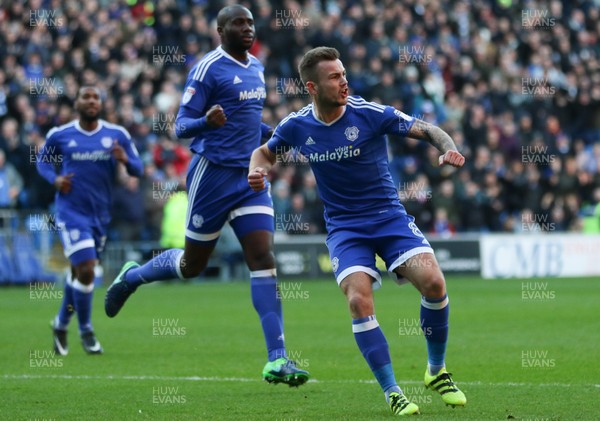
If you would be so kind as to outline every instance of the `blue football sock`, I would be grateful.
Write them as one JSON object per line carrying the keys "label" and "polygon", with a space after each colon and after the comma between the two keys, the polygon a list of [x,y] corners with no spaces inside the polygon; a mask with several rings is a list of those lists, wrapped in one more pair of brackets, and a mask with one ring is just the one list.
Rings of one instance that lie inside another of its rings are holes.
{"label": "blue football sock", "polygon": [[176,279],[184,279],[180,269],[180,261],[184,251],[180,249],[168,249],[139,267],[133,268],[126,272],[124,279],[128,284],[136,288],[142,284],[157,281]]}
{"label": "blue football sock", "polygon": [[377,322],[375,315],[371,315],[363,318],[352,320],[352,328],[356,342],[360,350],[376,378],[382,389],[386,394],[386,400],[392,391],[395,391],[398,386],[394,375],[387,341]]}
{"label": "blue football sock", "polygon": [[428,367],[431,375],[435,374],[445,366],[445,357],[448,334],[449,302],[447,295],[439,299],[428,299],[422,296],[420,314],[421,324],[427,344],[428,356]]}
{"label": "blue football sock", "polygon": [[56,317],[54,327],[62,330],[66,330],[68,325],[75,310],[74,306],[73,291],[71,275],[69,273],[65,282],[64,289],[64,293],[60,309]]}
{"label": "blue football sock", "polygon": [[74,280],[72,285],[73,289],[73,297],[75,309],[76,310],[79,324],[79,329],[80,333],[88,332],[93,330],[91,322],[92,301],[93,297],[94,284],[86,285],[79,282],[79,280]]}
{"label": "blue football sock", "polygon": [[282,310],[281,298],[278,291],[276,273],[275,269],[264,270],[251,272],[251,295],[253,304],[260,318],[268,352],[268,360],[273,361],[279,358],[287,357],[284,338]]}

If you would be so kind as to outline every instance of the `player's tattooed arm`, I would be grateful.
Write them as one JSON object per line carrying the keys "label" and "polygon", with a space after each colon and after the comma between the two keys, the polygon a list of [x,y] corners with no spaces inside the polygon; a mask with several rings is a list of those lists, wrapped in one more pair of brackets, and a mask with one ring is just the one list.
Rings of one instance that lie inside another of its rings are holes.
{"label": "player's tattooed arm", "polygon": [[408,137],[424,140],[430,143],[443,153],[452,150],[456,151],[457,148],[450,136],[444,131],[438,127],[419,119],[416,118],[408,133]]}
{"label": "player's tattooed arm", "polygon": [[415,121],[408,132],[409,137],[427,141],[439,150],[442,154],[439,159],[439,165],[448,164],[457,167],[461,167],[464,165],[465,159],[458,151],[456,146],[453,140],[445,131],[438,127],[419,119],[415,119]]}

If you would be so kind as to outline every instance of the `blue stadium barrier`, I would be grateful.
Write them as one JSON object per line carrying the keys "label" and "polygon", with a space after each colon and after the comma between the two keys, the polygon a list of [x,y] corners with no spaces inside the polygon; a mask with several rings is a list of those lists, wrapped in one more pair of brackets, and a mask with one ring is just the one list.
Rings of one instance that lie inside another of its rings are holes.
{"label": "blue stadium barrier", "polygon": [[6,243],[6,239],[4,234],[0,233],[0,285],[6,285],[10,283],[13,272],[14,274],[14,269],[13,262],[10,251]]}

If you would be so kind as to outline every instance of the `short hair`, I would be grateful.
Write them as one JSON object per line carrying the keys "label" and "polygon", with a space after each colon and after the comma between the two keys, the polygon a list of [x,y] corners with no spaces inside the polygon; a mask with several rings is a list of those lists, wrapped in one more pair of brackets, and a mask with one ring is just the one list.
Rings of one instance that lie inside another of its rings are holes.
{"label": "short hair", "polygon": [[82,85],[78,90],[76,95],[76,99],[80,98],[80,97],[82,93],[85,89],[93,89],[97,91],[100,96],[101,96],[102,92],[101,91],[97,86],[87,84],[89,85]]}
{"label": "short hair", "polygon": [[310,80],[314,81],[317,79],[316,66],[322,61],[334,61],[339,59],[340,55],[337,49],[330,47],[318,47],[312,49],[305,53],[298,66],[298,70],[303,83],[305,84]]}
{"label": "short hair", "polygon": [[228,22],[228,21],[232,19],[232,15],[235,11],[240,10],[247,11],[251,13],[247,8],[238,4],[227,6],[219,10],[217,17],[217,27],[224,27]]}

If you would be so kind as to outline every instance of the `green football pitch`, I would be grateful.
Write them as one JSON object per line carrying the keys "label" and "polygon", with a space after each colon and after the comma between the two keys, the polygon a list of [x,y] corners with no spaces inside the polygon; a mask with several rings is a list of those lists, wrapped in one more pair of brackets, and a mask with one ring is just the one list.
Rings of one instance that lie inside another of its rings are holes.
{"label": "green football pitch", "polygon": [[[93,323],[106,353],[100,356],[86,356],[80,346],[75,320],[70,331],[70,354],[66,357],[52,356],[50,320],[57,310],[62,292],[51,287],[0,289],[0,392],[0,420],[381,420],[394,418],[355,343],[344,298],[332,279],[318,281],[282,280],[287,347],[292,358],[313,374],[310,382],[298,389],[264,383],[260,375],[267,356],[259,323],[251,303],[248,282],[149,285],[137,292],[115,319],[108,319],[103,312],[104,287],[96,290]],[[420,406],[422,420],[600,420],[600,383],[598,366],[600,341],[600,279],[489,280],[448,277],[451,306],[451,329],[446,364],[468,399],[466,408],[447,408],[438,396],[423,387],[422,381],[426,363],[425,341],[418,328],[419,294],[410,285],[399,287],[388,279],[375,296],[377,318],[389,342],[397,379],[410,399]]]}

